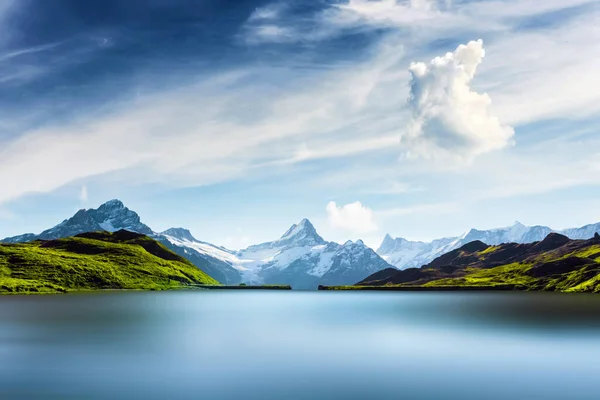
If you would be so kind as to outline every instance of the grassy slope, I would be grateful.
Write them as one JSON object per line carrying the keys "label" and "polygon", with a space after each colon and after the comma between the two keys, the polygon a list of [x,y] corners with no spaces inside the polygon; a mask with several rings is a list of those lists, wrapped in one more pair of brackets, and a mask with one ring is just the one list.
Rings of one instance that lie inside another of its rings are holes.
{"label": "grassy slope", "polygon": [[157,242],[145,236],[124,231],[112,233],[105,232],[89,233],[63,239],[17,244],[0,244],[0,293],[53,293],[74,290],[118,289],[174,289],[198,284],[218,286],[218,282],[197,268],[187,260],[173,253]]}
{"label": "grassy slope", "polygon": [[[487,269],[467,268],[463,277],[434,280],[423,285],[428,287],[443,286],[481,286],[514,285],[516,289],[529,290],[563,291],[568,292],[600,292],[600,245],[593,245],[567,254],[563,254],[553,251],[548,252],[521,262],[516,262]],[[578,265],[571,268],[563,267],[567,259]],[[485,255],[485,251],[478,254],[480,256]],[[551,269],[555,265],[560,266]]]}

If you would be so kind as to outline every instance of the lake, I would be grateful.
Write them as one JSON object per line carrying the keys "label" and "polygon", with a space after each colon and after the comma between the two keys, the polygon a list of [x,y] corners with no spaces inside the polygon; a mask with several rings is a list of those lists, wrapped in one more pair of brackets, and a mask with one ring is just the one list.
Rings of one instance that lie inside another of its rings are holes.
{"label": "lake", "polygon": [[600,363],[600,296],[533,293],[439,293],[224,291],[185,292],[136,292],[41,296],[0,296],[0,398],[91,399],[403,399],[584,399],[599,397]]}

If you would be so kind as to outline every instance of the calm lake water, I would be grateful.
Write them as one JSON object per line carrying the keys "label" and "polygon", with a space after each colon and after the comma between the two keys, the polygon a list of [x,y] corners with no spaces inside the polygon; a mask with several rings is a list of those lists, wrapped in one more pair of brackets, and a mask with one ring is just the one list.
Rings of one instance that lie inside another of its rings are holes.
{"label": "calm lake water", "polygon": [[362,293],[237,291],[192,292],[112,293],[58,296],[0,297],[0,398],[113,399],[453,399],[587,399],[600,397],[600,296],[586,295],[481,293]]}

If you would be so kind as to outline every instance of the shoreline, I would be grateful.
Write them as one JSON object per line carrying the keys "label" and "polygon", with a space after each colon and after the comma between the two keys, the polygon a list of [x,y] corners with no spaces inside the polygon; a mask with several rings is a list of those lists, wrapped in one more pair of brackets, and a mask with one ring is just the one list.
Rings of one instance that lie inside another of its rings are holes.
{"label": "shoreline", "polygon": [[291,285],[267,285],[263,286],[257,285],[240,286],[226,285],[195,285],[191,286],[174,288],[155,288],[141,289],[137,288],[125,289],[110,288],[106,289],[68,289],[65,291],[34,291],[12,292],[6,291],[0,292],[0,297],[5,296],[22,296],[53,295],[86,294],[116,292],[148,292],[171,291],[190,291],[213,290],[292,290]]}
{"label": "shoreline", "polygon": [[475,291],[524,291],[524,290],[514,285],[477,286],[329,286],[319,285],[317,290],[322,291],[394,291],[417,292],[438,292]]}
{"label": "shoreline", "polygon": [[222,285],[218,286],[204,285],[200,285],[196,287],[211,290],[292,290],[292,287],[289,285],[242,285],[244,286],[236,285]]}

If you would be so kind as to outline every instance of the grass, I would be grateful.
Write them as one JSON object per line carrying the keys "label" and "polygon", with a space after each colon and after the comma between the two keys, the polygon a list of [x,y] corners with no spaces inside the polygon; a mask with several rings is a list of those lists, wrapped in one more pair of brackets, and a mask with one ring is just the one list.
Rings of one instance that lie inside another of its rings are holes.
{"label": "grass", "polygon": [[595,246],[590,246],[585,249],[579,250],[580,251],[575,251],[564,256],[561,258],[566,258],[571,256],[575,256],[583,258],[589,258],[593,259],[597,262],[600,262],[600,245],[593,245]]}
{"label": "grass", "polygon": [[155,290],[176,289],[201,285],[219,285],[219,283],[185,259],[173,253],[157,242],[145,236],[124,231],[114,233],[102,232],[85,234],[63,239],[17,244],[0,244],[0,293],[7,294],[57,293],[81,290],[122,289]]}
{"label": "grass", "polygon": [[488,248],[478,253],[480,255],[484,255],[489,254],[494,252],[500,248],[500,246],[489,246]]}
{"label": "grass", "polygon": [[492,287],[498,285],[513,285],[516,287],[531,287],[536,284],[537,279],[526,274],[526,273],[532,266],[528,264],[514,263],[509,264],[488,269],[474,269],[476,268],[467,269],[467,274],[462,277],[441,279],[428,282],[423,286],[485,286]]}

